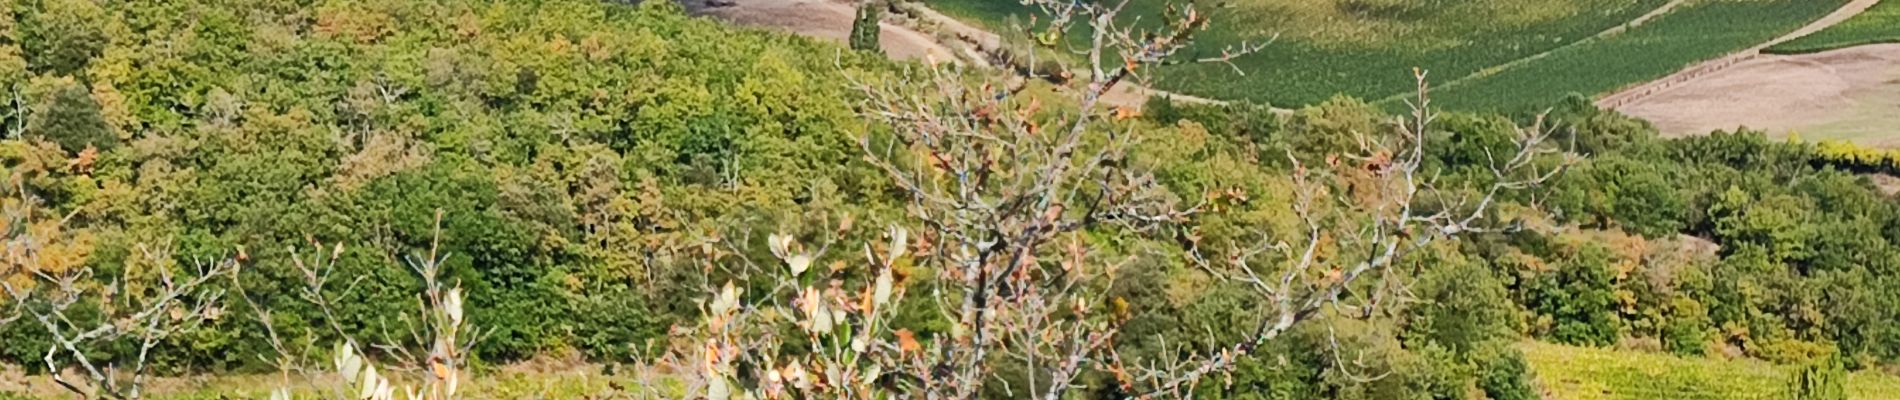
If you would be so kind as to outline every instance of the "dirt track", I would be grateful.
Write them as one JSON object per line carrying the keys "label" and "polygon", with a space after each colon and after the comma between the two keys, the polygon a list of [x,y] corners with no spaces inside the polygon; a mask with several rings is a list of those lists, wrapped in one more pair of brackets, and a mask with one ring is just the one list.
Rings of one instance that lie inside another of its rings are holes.
{"label": "dirt track", "polygon": [[1783,136],[1795,131],[1809,140],[1830,138],[1849,139],[1867,145],[1900,147],[1900,44],[1855,47],[1814,54],[1784,56],[1764,55],[1740,62],[1719,72],[1690,80],[1666,90],[1634,101],[1620,108],[1625,113],[1650,120],[1666,135],[1688,135],[1741,126],[1766,130],[1772,135]]}
{"label": "dirt track", "polygon": [[[738,0],[722,6],[709,6],[706,0],[683,0],[688,9],[695,14],[706,15],[744,25],[757,26],[836,41],[843,43],[849,34],[855,15],[855,4],[847,0]],[[939,27],[945,33],[936,35],[886,21],[881,24],[880,45],[887,54],[896,59],[933,59],[938,61],[983,60],[982,51],[971,47],[991,49],[1001,45],[1002,39],[997,35],[923,7],[916,7],[917,16]],[[1151,95],[1167,95],[1181,102],[1224,105],[1223,101],[1165,92],[1125,82],[1103,96],[1102,103],[1113,106],[1140,107]]]}
{"label": "dirt track", "polygon": [[[691,11],[744,25],[759,26],[808,36],[817,37],[844,43],[850,32],[855,16],[855,7],[851,4],[834,0],[738,0],[727,6],[710,6],[700,0],[688,0],[684,2]],[[952,60],[956,58],[952,49],[941,44],[933,37],[917,31],[888,23],[881,23],[880,46],[892,57],[902,59],[921,59]]]}

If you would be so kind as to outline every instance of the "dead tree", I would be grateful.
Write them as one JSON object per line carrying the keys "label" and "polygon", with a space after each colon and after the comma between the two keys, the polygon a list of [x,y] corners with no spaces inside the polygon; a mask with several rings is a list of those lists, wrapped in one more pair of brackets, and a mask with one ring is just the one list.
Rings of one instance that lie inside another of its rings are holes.
{"label": "dead tree", "polygon": [[[906,197],[912,224],[890,227],[880,246],[866,246],[858,259],[863,280],[855,287],[803,278],[813,265],[824,265],[830,244],[805,248],[787,234],[768,238],[777,265],[772,292],[754,295],[755,303],[730,282],[707,303],[705,324],[681,336],[690,340],[669,356],[670,363],[691,365],[696,374],[687,395],[722,399],[743,391],[770,398],[792,394],[871,398],[885,392],[928,398],[975,398],[984,390],[998,361],[1028,365],[1027,387],[1002,389],[1016,396],[1057,398],[1067,392],[1113,340],[1118,320],[1095,316],[1089,279],[1114,263],[1088,251],[1077,234],[1090,228],[1146,232],[1191,215],[1197,206],[1176,204],[1148,172],[1126,168],[1127,153],[1141,138],[1124,123],[1128,110],[1104,111],[1101,97],[1148,67],[1164,62],[1190,43],[1191,34],[1205,27],[1206,19],[1191,8],[1176,9],[1173,22],[1156,31],[1125,27],[1114,17],[1120,6],[1047,1],[1035,3],[1054,17],[1041,29],[1065,33],[1073,23],[1087,24],[1094,33],[1082,59],[1093,73],[1075,89],[1077,111],[1046,109],[1037,100],[1017,100],[999,84],[982,82],[983,74],[937,67],[891,81],[853,81],[867,100],[859,106],[867,117],[891,128],[889,137],[865,136],[860,142],[869,162],[884,171]],[[921,290],[949,300],[938,306],[954,326],[948,334],[928,339],[887,326],[904,294]],[[771,336],[771,326],[790,323],[807,335],[800,359],[778,359],[786,340]],[[893,276],[897,263],[916,265],[939,275],[900,285]]]}
{"label": "dead tree", "polygon": [[[238,265],[230,259],[195,263],[187,268],[176,265],[168,251],[140,246],[136,261],[121,267],[118,276],[100,278],[90,266],[48,249],[75,244],[76,240],[65,226],[72,216],[50,216],[25,188],[17,185],[5,195],[5,263],[0,265],[0,291],[5,293],[8,311],[0,316],[0,323],[33,323],[45,331],[52,343],[41,360],[57,384],[81,398],[142,399],[142,387],[150,371],[151,352],[168,338],[222,316],[221,292],[206,283],[237,271]],[[118,343],[131,343],[137,353],[104,359],[97,350]],[[68,370],[76,370],[80,378],[67,377]],[[95,311],[99,314],[93,318],[80,317]]]}
{"label": "dead tree", "polygon": [[[1122,262],[1090,250],[1079,235],[1086,230],[1138,235],[1188,223],[1201,206],[1174,202],[1147,171],[1130,167],[1126,158],[1144,136],[1125,120],[1131,112],[1101,105],[1103,95],[1155,66],[1172,63],[1209,21],[1191,7],[1171,8],[1157,29],[1123,26],[1122,4],[1031,0],[1044,15],[1027,30],[1044,47],[1069,50],[1087,68],[1080,79],[1064,79],[1074,102],[1051,105],[1015,96],[1003,77],[943,65],[896,77],[862,77],[850,82],[864,97],[860,112],[889,130],[888,136],[867,134],[859,141],[869,163],[885,172],[906,201],[907,222],[890,228],[881,241],[837,257],[828,239],[808,248],[790,235],[771,235],[772,268],[745,267],[767,278],[767,293],[746,293],[732,282],[713,292],[701,325],[677,328],[675,346],[658,364],[670,365],[687,392],[648,392],[654,397],[813,397],[970,399],[995,388],[1013,397],[1063,398],[1091,370],[1111,376],[1133,397],[1187,397],[1202,377],[1223,371],[1327,306],[1377,308],[1394,264],[1416,248],[1464,233],[1496,229],[1483,223],[1501,194],[1542,183],[1562,168],[1544,168],[1550,131],[1537,127],[1522,129],[1515,153],[1495,155],[1493,184],[1471,197],[1436,188],[1433,178],[1420,176],[1432,114],[1422,72],[1412,118],[1360,138],[1358,153],[1333,155],[1312,169],[1291,153],[1292,179],[1300,189],[1292,210],[1307,227],[1302,238],[1276,238],[1263,234],[1229,246],[1216,263],[1196,243],[1193,261],[1229,280],[1249,284],[1269,305],[1252,334],[1237,343],[1180,360],[1123,360],[1112,349],[1121,318],[1090,308],[1103,303],[1099,287],[1089,283]],[[928,338],[888,326],[907,294],[919,292],[953,324],[946,334]],[[1027,386],[994,388],[999,362],[1025,366],[1019,377]],[[807,271],[827,263],[863,279],[823,281],[809,278]],[[1187,62],[1228,62],[1261,48],[1250,43]],[[919,266],[938,275],[899,281],[894,272],[898,264]],[[1335,241],[1362,251],[1319,258],[1321,242]],[[798,341],[776,336],[789,328],[805,337]],[[1089,35],[1078,40],[1064,37],[1078,29]],[[1337,190],[1350,183],[1359,193]],[[806,346],[786,352],[794,341]]]}
{"label": "dead tree", "polygon": [[[1248,336],[1230,346],[1184,360],[1148,360],[1135,366],[1116,366],[1123,371],[1135,371],[1130,386],[1147,388],[1140,397],[1185,396],[1201,378],[1230,368],[1234,363],[1331,306],[1343,315],[1364,317],[1404,292],[1397,283],[1402,272],[1391,267],[1417,249],[1465,234],[1516,230],[1515,226],[1490,221],[1501,195],[1534,187],[1556,176],[1573,161],[1573,155],[1549,143],[1556,130],[1545,127],[1541,117],[1531,126],[1517,129],[1510,154],[1489,154],[1489,173],[1484,186],[1472,191],[1438,187],[1436,176],[1425,176],[1426,137],[1436,116],[1430,107],[1429,89],[1424,71],[1415,71],[1417,97],[1407,100],[1413,112],[1403,121],[1392,124],[1390,133],[1359,137],[1356,153],[1324,155],[1323,162],[1288,153],[1296,193],[1291,207],[1304,229],[1300,236],[1288,238],[1264,236],[1226,245],[1221,251],[1204,252],[1197,242],[1192,261],[1223,278],[1250,287],[1269,308],[1263,312]],[[1200,255],[1210,253],[1225,255],[1216,262]],[[1377,278],[1371,283],[1361,282],[1369,276]]]}
{"label": "dead tree", "polygon": [[[271,322],[272,310],[252,300],[235,277],[231,284],[262,325],[275,354],[265,360],[278,367],[285,380],[272,399],[290,400],[292,387],[309,385],[328,398],[343,400],[448,400],[458,398],[462,381],[467,378],[468,356],[483,335],[465,319],[464,294],[459,284],[441,280],[443,261],[451,255],[440,252],[440,226],[444,215],[438,209],[430,248],[427,253],[403,258],[423,285],[416,297],[416,314],[395,316],[413,323],[404,336],[369,338],[344,326],[334,307],[336,297],[346,294],[357,281],[339,282],[337,265],[345,247],[311,240],[312,253],[289,248],[291,266],[305,278],[297,296],[318,309],[336,342],[330,349],[329,365],[310,365],[317,357],[311,354],[312,337],[295,344],[280,335]],[[302,377],[294,382],[288,378],[294,374]]]}
{"label": "dead tree", "polygon": [[[996,83],[971,81],[989,76],[937,68],[887,84],[853,83],[868,100],[860,106],[866,116],[891,128],[889,141],[860,140],[869,161],[888,175],[909,199],[908,209],[935,251],[919,262],[941,266],[938,292],[961,300],[944,308],[956,325],[950,337],[933,340],[914,374],[925,397],[976,398],[998,358],[1026,365],[1026,395],[1054,399],[1067,392],[1116,334],[1116,317],[1092,318],[1088,306],[1099,303],[1084,281],[1120,262],[1100,259],[1074,236],[1085,229],[1114,229],[1137,234],[1183,220],[1201,207],[1175,203],[1149,172],[1127,167],[1127,154],[1143,137],[1122,121],[1134,114],[1130,109],[1102,107],[1103,96],[1152,67],[1172,62],[1209,20],[1192,7],[1170,7],[1158,29],[1135,28],[1118,16],[1127,1],[1115,5],[1064,1],[1030,1],[1048,18],[1027,28],[1041,46],[1071,50],[1087,68],[1084,79],[1059,79],[1073,86],[1075,112],[1045,110],[1039,100],[1018,100]],[[1207,61],[1225,62],[1260,49],[1259,44],[1241,45]],[[1082,46],[1063,36],[1079,27],[1088,34]]]}
{"label": "dead tree", "polygon": [[[321,310],[333,336],[341,339],[330,353],[332,366],[310,367],[312,337],[293,344],[270,325],[272,311],[250,300],[237,277],[247,256],[240,250],[237,257],[195,262],[182,267],[165,247],[137,246],[138,253],[118,268],[117,276],[99,277],[83,255],[89,242],[83,230],[70,230],[66,225],[76,214],[51,215],[27,189],[17,184],[0,195],[0,231],[6,232],[0,258],[0,324],[36,324],[52,342],[41,360],[56,384],[82,398],[143,399],[143,386],[151,371],[152,354],[169,338],[222,318],[226,292],[213,283],[224,278],[261,321],[276,355],[264,359],[277,365],[285,374],[300,373],[304,379],[284,382],[284,388],[273,393],[273,399],[290,399],[289,387],[310,384],[330,387],[334,398],[387,400],[397,398],[437,400],[455,399],[471,349],[481,336],[464,318],[462,289],[441,279],[443,254],[433,244],[427,254],[406,259],[424,286],[417,296],[418,314],[400,317],[414,322],[406,337],[384,337],[370,342],[342,326],[332,307],[340,289],[333,284],[343,247],[336,244],[327,253],[305,254],[291,249],[291,264],[306,278],[299,296]],[[119,344],[131,344],[136,353],[107,356],[99,350]],[[379,370],[369,353],[390,362]]]}

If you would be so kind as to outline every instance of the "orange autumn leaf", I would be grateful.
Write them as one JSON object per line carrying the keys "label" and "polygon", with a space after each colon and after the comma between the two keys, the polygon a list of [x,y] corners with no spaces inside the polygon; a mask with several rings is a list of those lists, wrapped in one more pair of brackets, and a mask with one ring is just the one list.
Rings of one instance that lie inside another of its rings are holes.
{"label": "orange autumn leaf", "polygon": [[1029,120],[1039,111],[1042,106],[1042,104],[1039,98],[1031,98],[1029,105],[1018,110],[1017,117],[1024,120]]}
{"label": "orange autumn leaf", "polygon": [[1114,119],[1120,121],[1140,117],[1142,114],[1140,110],[1132,107],[1122,106],[1124,107],[1117,107],[1115,113]]}
{"label": "orange autumn leaf", "polygon": [[1055,204],[1044,210],[1042,218],[1046,223],[1052,223],[1056,221],[1061,217],[1064,207],[1060,204]]}
{"label": "orange autumn leaf", "polygon": [[445,380],[449,379],[451,372],[446,365],[439,362],[431,363],[431,369],[436,379],[441,380]]}
{"label": "orange autumn leaf", "polygon": [[913,332],[907,329],[901,329],[894,332],[898,340],[898,346],[901,353],[911,353],[921,351],[921,345],[915,340]]}
{"label": "orange autumn leaf", "polygon": [[75,173],[89,175],[97,159],[99,152],[97,148],[91,145],[87,145],[74,159],[69,162],[70,169]]}

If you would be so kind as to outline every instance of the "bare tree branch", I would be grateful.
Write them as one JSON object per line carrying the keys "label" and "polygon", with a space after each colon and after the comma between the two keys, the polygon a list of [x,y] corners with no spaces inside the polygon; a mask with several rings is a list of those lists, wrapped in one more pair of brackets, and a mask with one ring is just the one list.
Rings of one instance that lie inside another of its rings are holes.
{"label": "bare tree branch", "polygon": [[[1552,179],[1573,161],[1568,154],[1544,144],[1555,131],[1544,128],[1541,117],[1532,127],[1519,129],[1514,152],[1507,160],[1489,165],[1493,181],[1474,202],[1470,197],[1445,193],[1418,178],[1426,150],[1425,137],[1436,115],[1431,109],[1425,73],[1418,72],[1417,97],[1408,101],[1414,112],[1388,139],[1361,138],[1361,154],[1345,156],[1359,165],[1339,165],[1335,160],[1323,167],[1338,180],[1348,180],[1370,192],[1371,199],[1357,199],[1323,181],[1313,179],[1313,172],[1292,155],[1296,193],[1293,209],[1305,226],[1300,253],[1291,255],[1279,274],[1277,287],[1255,285],[1257,296],[1275,306],[1246,337],[1230,346],[1196,359],[1147,369],[1142,380],[1156,383],[1139,397],[1183,396],[1205,376],[1231,367],[1233,363],[1314,316],[1326,305],[1340,306],[1342,299],[1366,273],[1381,272],[1365,304],[1348,307],[1369,315],[1391,285],[1389,267],[1412,252],[1436,242],[1475,232],[1489,232],[1504,229],[1479,225],[1503,193],[1533,187]],[[1258,282],[1260,276],[1247,261],[1259,253],[1247,253],[1232,260],[1227,279]],[[1329,239],[1367,252],[1352,257],[1344,250],[1322,261],[1315,250]],[[1534,161],[1546,155],[1564,155],[1556,168],[1540,171]],[[1436,198],[1443,208],[1434,211],[1420,210],[1420,193]],[[1323,215],[1315,211],[1324,203],[1337,210]]]}

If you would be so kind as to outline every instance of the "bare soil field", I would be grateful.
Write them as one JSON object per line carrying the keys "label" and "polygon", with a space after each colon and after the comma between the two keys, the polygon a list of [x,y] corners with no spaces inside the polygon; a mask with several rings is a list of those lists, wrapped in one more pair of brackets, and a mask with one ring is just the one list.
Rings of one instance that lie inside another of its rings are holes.
{"label": "bare soil field", "polygon": [[1843,139],[1874,146],[1900,147],[1900,44],[1863,46],[1814,54],[1782,56],[1762,55],[1618,107],[1619,111],[1652,121],[1666,135],[1690,135],[1745,126],[1783,137],[1796,133],[1805,139]]}

